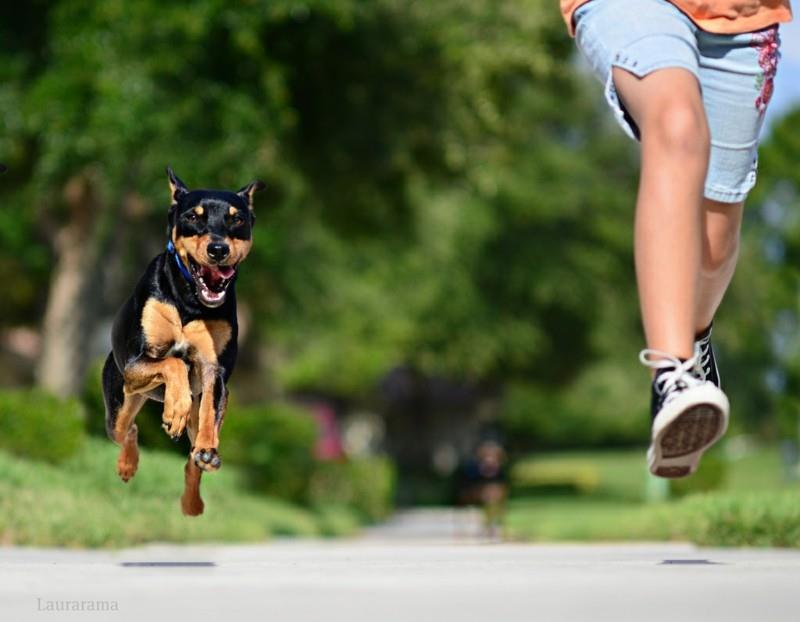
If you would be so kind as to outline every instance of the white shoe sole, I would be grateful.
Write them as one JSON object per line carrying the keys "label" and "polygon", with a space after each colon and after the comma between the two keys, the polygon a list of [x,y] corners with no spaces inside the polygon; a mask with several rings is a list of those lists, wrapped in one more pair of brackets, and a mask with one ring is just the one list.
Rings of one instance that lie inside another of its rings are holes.
{"label": "white shoe sole", "polygon": [[647,453],[649,470],[654,475],[667,478],[679,478],[688,476],[695,472],[703,453],[721,438],[727,429],[729,416],[729,402],[724,393],[709,381],[701,385],[687,390],[663,407],[654,420],[652,428],[652,441]]}

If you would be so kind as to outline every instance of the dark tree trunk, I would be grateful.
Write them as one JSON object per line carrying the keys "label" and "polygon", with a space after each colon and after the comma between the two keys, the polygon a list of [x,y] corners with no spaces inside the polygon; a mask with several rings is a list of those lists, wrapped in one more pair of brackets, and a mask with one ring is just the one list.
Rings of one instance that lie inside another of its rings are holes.
{"label": "dark tree trunk", "polygon": [[98,293],[91,288],[98,282],[100,253],[103,246],[104,230],[102,208],[94,190],[91,175],[84,173],[71,179],[65,186],[64,197],[68,214],[68,223],[55,235],[54,246],[56,262],[52,275],[42,333],[42,350],[37,372],[38,385],[60,396],[74,395],[80,391],[87,364],[88,342],[92,323],[95,319]]}

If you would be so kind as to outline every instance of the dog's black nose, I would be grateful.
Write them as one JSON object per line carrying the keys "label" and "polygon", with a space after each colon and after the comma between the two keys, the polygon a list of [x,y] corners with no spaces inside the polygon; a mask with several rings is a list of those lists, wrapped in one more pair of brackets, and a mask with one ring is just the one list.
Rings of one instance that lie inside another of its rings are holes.
{"label": "dog's black nose", "polygon": [[210,242],[207,247],[207,253],[212,260],[219,262],[227,258],[230,252],[228,244],[221,242]]}

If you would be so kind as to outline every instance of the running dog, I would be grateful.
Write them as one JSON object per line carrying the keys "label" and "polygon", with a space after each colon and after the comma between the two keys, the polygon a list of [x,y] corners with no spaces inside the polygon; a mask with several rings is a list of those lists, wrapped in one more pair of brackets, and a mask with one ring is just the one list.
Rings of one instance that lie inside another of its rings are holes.
{"label": "running dog", "polygon": [[184,515],[200,515],[205,507],[199,493],[202,471],[214,471],[220,468],[219,433],[225,413],[228,391],[226,384],[233,370],[237,355],[237,319],[234,286],[239,266],[252,247],[253,195],[265,186],[257,180],[236,192],[216,190],[191,190],[167,167],[171,199],[168,215],[168,241],[165,251],[153,259],[117,315],[112,328],[112,350],[104,365],[102,381],[106,411],[106,432],[121,448],[115,469],[125,483],[136,474],[139,458],[135,417],[147,398],[164,403],[162,427],[175,440],[186,430],[191,443],[191,450],[185,469],[185,489],[180,503]]}

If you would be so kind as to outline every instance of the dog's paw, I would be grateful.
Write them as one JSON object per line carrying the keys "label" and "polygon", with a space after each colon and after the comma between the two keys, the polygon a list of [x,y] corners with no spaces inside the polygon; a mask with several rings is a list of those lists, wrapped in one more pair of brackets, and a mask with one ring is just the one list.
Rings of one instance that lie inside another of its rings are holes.
{"label": "dog's paw", "polygon": [[162,427],[165,431],[173,440],[177,440],[184,432],[188,419],[192,403],[191,396],[181,396],[180,398],[169,403],[165,402],[165,406],[162,418]]}
{"label": "dog's paw", "polygon": [[124,451],[121,452],[117,462],[116,471],[122,481],[127,483],[135,474],[138,468],[138,453],[134,454]]}
{"label": "dog's paw", "polygon": [[184,416],[178,416],[167,419],[165,416],[162,422],[162,427],[166,433],[173,441],[177,441],[184,432],[188,418],[185,414]]}
{"label": "dog's paw", "polygon": [[216,449],[215,448],[203,449],[192,449],[192,458],[197,466],[204,471],[215,471],[219,469],[221,465],[221,459]]}
{"label": "dog's paw", "polygon": [[187,516],[198,516],[202,514],[204,510],[204,502],[198,493],[193,495],[184,493],[184,494],[181,498],[181,509],[183,514]]}

